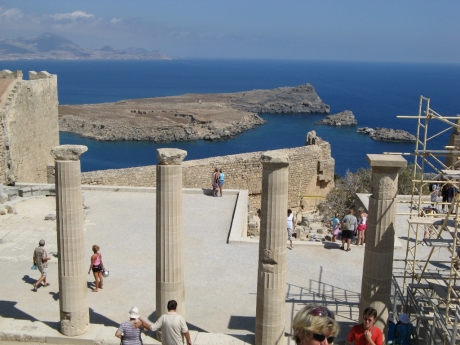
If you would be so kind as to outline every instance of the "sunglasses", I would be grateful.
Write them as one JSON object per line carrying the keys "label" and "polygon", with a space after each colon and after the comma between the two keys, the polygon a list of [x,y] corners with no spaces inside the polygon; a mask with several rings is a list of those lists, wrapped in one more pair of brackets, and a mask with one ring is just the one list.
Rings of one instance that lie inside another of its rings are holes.
{"label": "sunglasses", "polygon": [[330,344],[334,343],[335,337],[330,336],[330,337],[326,337],[328,336],[322,334],[318,334],[312,333],[312,338],[320,342],[324,341],[327,338],[327,342]]}
{"label": "sunglasses", "polygon": [[318,307],[312,310],[311,310],[309,314],[313,316],[324,317],[329,317],[333,319],[335,319],[334,315],[331,311],[324,307]]}

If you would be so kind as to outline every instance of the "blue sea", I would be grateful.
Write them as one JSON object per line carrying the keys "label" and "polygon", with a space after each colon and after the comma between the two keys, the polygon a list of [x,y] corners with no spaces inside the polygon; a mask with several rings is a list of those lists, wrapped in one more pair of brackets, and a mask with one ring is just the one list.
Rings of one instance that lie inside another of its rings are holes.
{"label": "blue sea", "polygon": [[[331,107],[331,114],[351,109],[357,119],[359,127],[391,127],[416,133],[416,120],[395,118],[399,115],[417,115],[421,95],[431,98],[431,108],[444,116],[460,114],[460,64],[421,64],[366,62],[250,60],[189,60],[165,61],[56,61],[46,60],[0,61],[0,69],[23,70],[26,79],[29,70],[45,71],[58,75],[59,104],[83,104],[111,102],[127,99],[179,95],[186,93],[222,93],[274,88],[282,86],[294,86],[306,83],[312,84],[323,101]],[[367,167],[366,153],[399,152],[413,152],[415,144],[374,141],[365,135],[356,133],[356,128],[345,128],[313,125],[325,115],[317,114],[260,114],[268,123],[246,132],[231,140],[216,142],[201,141],[157,144],[140,141],[103,142],[87,139],[68,133],[60,133],[61,144],[80,144],[88,146],[89,150],[82,157],[82,170],[87,171],[140,166],[156,164],[156,149],[162,147],[176,147],[188,151],[187,159],[196,159],[215,156],[300,146],[304,145],[306,133],[314,129],[319,136],[331,143],[332,155],[336,162],[336,173],[343,176],[347,170],[354,171],[361,167]],[[440,149],[447,144],[449,132],[432,139],[429,149]],[[429,126],[431,131],[441,130],[447,126],[432,121]],[[408,156],[409,163],[414,159]]]}

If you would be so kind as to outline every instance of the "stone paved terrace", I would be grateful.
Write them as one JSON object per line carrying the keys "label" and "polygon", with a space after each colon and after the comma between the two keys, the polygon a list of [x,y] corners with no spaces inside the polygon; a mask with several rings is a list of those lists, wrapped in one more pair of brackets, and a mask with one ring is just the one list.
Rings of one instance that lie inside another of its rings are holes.
{"label": "stone paved terrace", "polygon": [[[32,291],[32,285],[39,276],[38,271],[31,271],[33,251],[42,237],[47,241],[46,248],[51,255],[57,251],[55,221],[45,221],[44,217],[55,210],[55,197],[41,197],[25,199],[16,204],[17,214],[0,215],[0,272],[3,278],[0,293],[0,340],[6,343],[15,340],[33,343],[90,344],[119,344],[114,335],[117,325],[127,319],[127,312],[133,306],[139,307],[141,314],[152,322],[158,317],[155,313],[155,195],[151,189],[146,192],[129,192],[116,188],[104,190],[84,190],[86,205],[90,206],[90,213],[86,216],[85,227],[88,268],[92,244],[100,245],[105,265],[110,271],[110,276],[105,280],[104,289],[97,293],[92,293],[89,287],[94,278],[88,274],[88,288],[91,326],[87,335],[69,339],[58,332],[59,313],[57,263],[54,256],[49,265],[49,287]],[[197,190],[183,193],[184,217],[186,318],[195,344],[250,344],[254,342],[258,246],[255,242],[226,244],[237,197],[237,192],[216,199]],[[304,242],[287,251],[286,308],[286,336],[290,334],[292,318],[303,305],[310,302],[324,304],[334,311],[341,326],[341,332],[335,344],[343,344],[350,326],[357,321],[364,248],[353,246],[351,253],[339,250],[337,244]],[[402,237],[406,236],[407,228],[404,217],[397,217],[397,235]],[[146,344],[156,344],[151,331],[143,338]],[[394,256],[403,258],[405,250],[399,245]],[[286,344],[294,343],[286,337]]]}

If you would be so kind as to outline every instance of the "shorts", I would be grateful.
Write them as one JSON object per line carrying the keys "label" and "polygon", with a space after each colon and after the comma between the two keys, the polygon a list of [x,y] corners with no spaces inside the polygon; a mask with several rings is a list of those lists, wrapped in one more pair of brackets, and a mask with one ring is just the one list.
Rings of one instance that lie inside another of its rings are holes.
{"label": "shorts", "polygon": [[367,224],[358,224],[357,229],[359,231],[365,231],[367,226],[365,225]]}
{"label": "shorts", "polygon": [[92,268],[93,273],[99,272],[103,270],[102,269],[101,265],[93,265]]}
{"label": "shorts", "polygon": [[39,266],[37,266],[37,267],[40,272],[42,277],[46,277],[47,275],[47,267]]}
{"label": "shorts", "polygon": [[219,180],[219,186],[223,186],[224,184],[224,180]]}
{"label": "shorts", "polygon": [[288,238],[289,241],[292,241],[292,228],[287,228]]}
{"label": "shorts", "polygon": [[352,239],[353,237],[353,235],[354,231],[352,230],[342,230],[342,238],[345,239]]}
{"label": "shorts", "polygon": [[213,183],[213,187],[214,189],[218,188],[218,183],[216,182]]}

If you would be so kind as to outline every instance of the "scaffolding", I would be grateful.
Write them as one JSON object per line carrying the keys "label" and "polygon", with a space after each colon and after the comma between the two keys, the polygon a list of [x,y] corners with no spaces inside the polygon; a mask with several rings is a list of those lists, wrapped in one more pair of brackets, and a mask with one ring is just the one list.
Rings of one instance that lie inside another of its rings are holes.
{"label": "scaffolding", "polygon": [[[398,116],[398,118],[413,119],[417,120],[416,145],[413,154],[412,196],[409,202],[407,245],[402,278],[402,292],[406,292],[404,301],[405,311],[410,313],[416,322],[417,336],[428,344],[453,344],[460,343],[460,338],[456,331],[459,320],[460,302],[460,286],[457,286],[457,281],[460,277],[460,262],[458,258],[458,241],[460,206],[460,184],[460,151],[455,143],[455,134],[460,138],[460,116],[442,116],[430,108],[430,98],[421,97],[417,116]],[[448,146],[441,150],[437,149],[433,150],[433,139],[453,130],[454,132]],[[420,337],[421,327],[425,335]],[[429,126],[434,121],[441,123]],[[425,247],[422,251],[420,245]]]}

